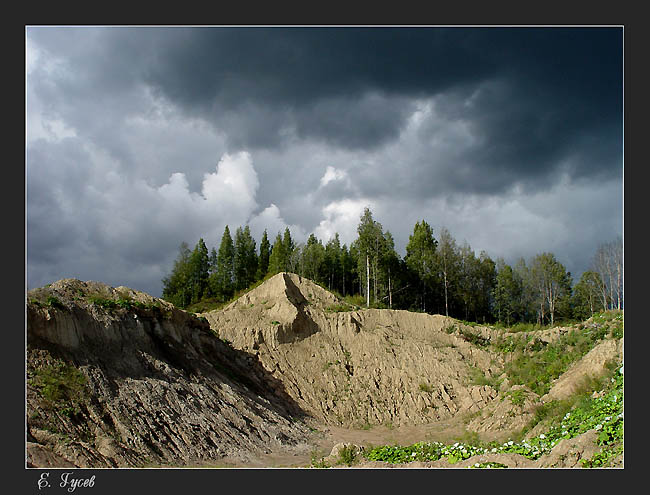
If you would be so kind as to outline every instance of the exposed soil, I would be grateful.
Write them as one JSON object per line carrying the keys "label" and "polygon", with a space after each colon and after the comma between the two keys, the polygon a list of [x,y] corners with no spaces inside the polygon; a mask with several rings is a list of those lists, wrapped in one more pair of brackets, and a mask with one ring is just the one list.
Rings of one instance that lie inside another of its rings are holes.
{"label": "exposed soil", "polygon": [[[309,467],[313,459],[327,458],[339,443],[361,446],[406,445],[428,440],[449,443],[477,436],[484,441],[509,439],[528,423],[542,402],[572,394],[587,376],[601,374],[608,360],[621,358],[623,341],[604,341],[557,380],[545,398],[504,379],[505,356],[488,345],[509,333],[480,326],[468,326],[440,315],[348,307],[327,290],[295,274],[280,273],[221,310],[194,316],[158,299],[130,289],[68,279],[28,293],[27,318],[27,364],[28,466],[131,467],[180,466],[274,468]],[[451,465],[444,460],[399,467],[462,467],[487,460],[515,467],[574,467],[581,456],[591,455],[590,437],[586,433],[571,444],[556,445],[558,455],[534,462],[514,454],[492,454]],[[83,375],[83,389],[74,397],[69,390],[60,398],[46,398],[42,370],[64,370],[71,367]],[[536,341],[553,342],[570,329],[556,328],[534,334]],[[363,462],[355,467],[393,467],[383,463]],[[520,400],[511,399],[516,391]]]}

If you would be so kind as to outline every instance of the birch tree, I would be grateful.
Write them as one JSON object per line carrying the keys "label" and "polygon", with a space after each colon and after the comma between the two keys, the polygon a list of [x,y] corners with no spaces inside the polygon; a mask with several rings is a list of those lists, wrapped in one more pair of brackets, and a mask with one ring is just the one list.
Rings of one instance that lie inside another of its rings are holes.
{"label": "birch tree", "polygon": [[445,306],[445,315],[449,317],[449,289],[455,281],[457,266],[457,248],[455,239],[451,235],[447,228],[443,227],[440,232],[437,253],[437,264],[443,286]]}

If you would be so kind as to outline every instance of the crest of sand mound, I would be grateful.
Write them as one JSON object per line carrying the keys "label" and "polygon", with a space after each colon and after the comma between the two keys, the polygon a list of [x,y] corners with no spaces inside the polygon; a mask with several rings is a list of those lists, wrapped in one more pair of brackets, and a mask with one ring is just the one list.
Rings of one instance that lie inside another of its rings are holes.
{"label": "crest of sand mound", "polygon": [[257,355],[265,368],[281,381],[287,393],[309,413],[327,423],[352,426],[383,424],[418,424],[451,417],[460,412],[476,412],[497,397],[498,391],[486,385],[472,385],[473,368],[480,368],[487,377],[497,371],[490,354],[447,329],[457,321],[443,316],[402,311],[374,309],[343,311],[347,307],[337,297],[311,281],[291,273],[279,273],[223,309],[203,314],[220,337],[232,343],[234,347]]}

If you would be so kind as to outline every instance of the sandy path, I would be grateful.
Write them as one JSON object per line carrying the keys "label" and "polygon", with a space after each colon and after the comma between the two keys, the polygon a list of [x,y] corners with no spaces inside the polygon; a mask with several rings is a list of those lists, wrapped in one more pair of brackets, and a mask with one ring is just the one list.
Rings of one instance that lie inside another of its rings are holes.
{"label": "sandy path", "polygon": [[[225,460],[215,463],[214,467],[233,468],[304,468],[310,466],[314,454],[318,459],[328,456],[336,443],[350,443],[366,446],[393,445],[409,445],[422,441],[437,441],[445,443],[453,443],[467,434],[463,418],[457,417],[443,421],[421,425],[411,425],[398,427],[376,426],[366,429],[354,429],[328,425],[310,424],[315,430],[306,444],[288,448],[284,451],[278,451],[260,456],[248,463]],[[480,439],[488,441],[497,438],[493,435],[483,434]],[[499,438],[503,438],[506,434],[502,432]]]}

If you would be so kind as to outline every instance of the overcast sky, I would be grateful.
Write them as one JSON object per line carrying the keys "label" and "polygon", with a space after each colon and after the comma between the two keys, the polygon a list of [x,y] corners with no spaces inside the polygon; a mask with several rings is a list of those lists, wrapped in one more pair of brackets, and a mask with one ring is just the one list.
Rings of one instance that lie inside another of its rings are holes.
{"label": "overcast sky", "polygon": [[438,232],[445,225],[459,243],[511,263],[550,250],[577,278],[589,265],[597,246],[623,234],[623,34],[620,27],[546,28],[280,28],[27,27],[26,32],[26,90],[27,274],[28,289],[69,277],[128,286],[160,297],[163,277],[169,273],[183,240],[193,247],[202,236],[209,248],[217,247],[226,224],[234,229],[248,223],[258,244],[265,227],[271,240],[288,225],[298,242],[313,233],[325,242],[337,231],[346,244],[353,242],[363,207],[370,206],[375,219],[393,233],[401,257],[415,222],[424,219]]}

